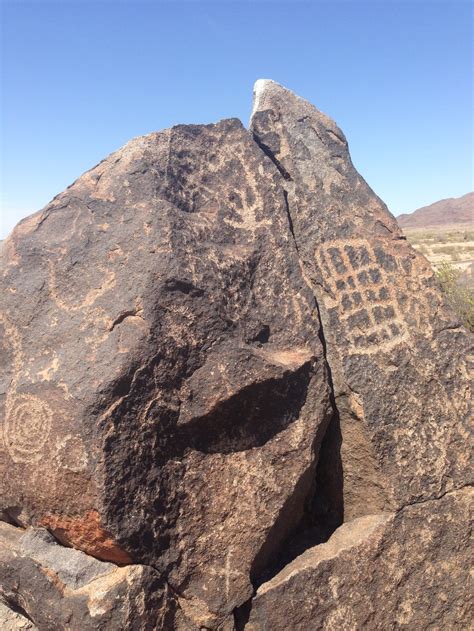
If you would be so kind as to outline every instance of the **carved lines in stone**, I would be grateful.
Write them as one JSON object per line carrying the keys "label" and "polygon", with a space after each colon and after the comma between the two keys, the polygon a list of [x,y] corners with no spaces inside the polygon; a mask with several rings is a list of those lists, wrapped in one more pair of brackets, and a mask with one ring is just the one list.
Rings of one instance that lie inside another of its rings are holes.
{"label": "carved lines in stone", "polygon": [[85,296],[82,296],[80,300],[66,300],[64,296],[58,289],[57,270],[53,262],[49,259],[48,263],[49,269],[48,284],[51,297],[59,308],[68,312],[72,312],[82,310],[93,306],[96,300],[116,285],[116,281],[115,274],[112,270],[99,266],[102,276],[100,283],[90,289]]}
{"label": "carved lines in stone", "polygon": [[44,446],[48,439],[51,430],[52,418],[51,408],[43,401],[37,397],[28,394],[14,395],[7,403],[7,411],[4,430],[4,441],[8,452],[15,462],[31,462],[40,458]]}
{"label": "carved lines in stone", "polygon": [[223,219],[226,223],[235,228],[249,230],[255,239],[255,233],[258,228],[271,225],[271,220],[267,219],[257,220],[257,212],[264,207],[263,198],[255,176],[242,154],[239,150],[236,155],[240,160],[240,165],[245,175],[245,181],[249,188],[241,202],[240,208],[235,204],[231,204],[232,209],[240,221],[235,221],[227,218]]}
{"label": "carved lines in stone", "polygon": [[[409,295],[421,289],[418,283],[410,283],[395,257],[380,250],[377,254],[372,246],[365,239],[351,239],[347,241],[339,240],[326,243],[316,251],[315,257],[323,280],[328,289],[324,296],[324,302],[331,322],[342,327],[349,343],[349,352],[353,354],[368,354],[377,352],[381,349],[388,350],[409,338],[408,313],[415,319],[417,325],[421,325],[426,305],[422,304],[421,296],[415,296],[415,300]],[[397,285],[404,300],[402,305],[396,290]],[[380,256],[386,257],[380,262]]]}
{"label": "carved lines in stone", "polygon": [[48,440],[51,429],[53,413],[48,404],[37,396],[25,393],[18,394],[17,391],[20,372],[23,364],[23,357],[21,339],[18,329],[2,314],[0,314],[0,322],[4,327],[6,343],[10,345],[13,355],[13,377],[6,397],[5,412],[5,419],[3,427],[3,439],[5,447],[14,462],[19,463],[33,462],[41,458],[42,450]]}

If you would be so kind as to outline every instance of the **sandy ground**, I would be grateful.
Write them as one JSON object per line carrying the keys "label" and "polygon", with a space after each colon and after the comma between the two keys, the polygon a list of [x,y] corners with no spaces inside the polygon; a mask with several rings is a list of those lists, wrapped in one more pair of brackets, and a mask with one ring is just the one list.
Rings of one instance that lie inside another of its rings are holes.
{"label": "sandy ground", "polygon": [[463,272],[463,280],[474,288],[474,222],[469,224],[448,224],[444,226],[417,228],[406,228],[404,232],[407,238],[418,251],[425,255],[435,269],[444,263],[449,263]]}
{"label": "sandy ground", "polygon": [[467,224],[447,224],[443,226],[438,226],[419,228],[405,228],[404,232],[411,244],[428,259],[435,269],[444,263],[448,263],[462,272],[461,283],[470,287],[474,290],[474,222]]}

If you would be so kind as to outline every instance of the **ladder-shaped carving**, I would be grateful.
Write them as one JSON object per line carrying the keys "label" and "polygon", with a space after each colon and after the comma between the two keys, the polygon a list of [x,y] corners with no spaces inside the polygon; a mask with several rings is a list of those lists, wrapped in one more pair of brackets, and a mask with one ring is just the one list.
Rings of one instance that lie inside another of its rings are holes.
{"label": "ladder-shaped carving", "polygon": [[324,244],[316,251],[315,256],[320,275],[326,290],[323,299],[332,326],[342,330],[349,344],[349,353],[354,354],[367,354],[389,349],[408,340],[412,329],[428,326],[428,309],[426,304],[429,294],[418,279],[412,277],[402,265],[402,261],[387,252],[380,246],[372,246],[366,239],[335,240]]}

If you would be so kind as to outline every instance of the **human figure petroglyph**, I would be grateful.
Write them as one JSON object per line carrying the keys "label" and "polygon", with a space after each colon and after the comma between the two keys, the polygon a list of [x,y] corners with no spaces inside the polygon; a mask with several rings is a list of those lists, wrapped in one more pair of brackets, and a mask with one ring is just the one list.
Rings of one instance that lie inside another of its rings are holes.
{"label": "human figure petroglyph", "polygon": [[[240,148],[235,147],[208,155],[205,160],[189,164],[189,157],[184,151],[172,157],[172,147],[179,135],[179,129],[175,135],[171,129],[168,136],[168,156],[165,173],[165,185],[172,196],[172,201],[180,208],[191,214],[201,214],[200,223],[212,226],[219,211],[225,209],[230,216],[224,217],[224,222],[231,227],[249,232],[251,240],[255,240],[256,229],[267,227],[272,223],[269,219],[257,219],[257,215],[263,208],[263,200],[260,188],[257,184],[257,179],[251,165]],[[237,179],[239,172],[245,175],[246,189],[237,188],[224,197],[216,195],[216,183],[225,182],[229,177],[229,172],[235,173]]]}
{"label": "human figure petroglyph", "polygon": [[240,223],[230,219],[225,219],[226,223],[233,227],[249,230],[255,239],[255,232],[258,228],[270,225],[271,221],[268,219],[257,221],[257,211],[263,207],[263,199],[256,183],[256,179],[248,165],[242,159],[240,165],[246,177],[249,188],[246,193],[246,199],[242,200],[240,209],[234,201],[231,206],[235,214],[241,219]]}

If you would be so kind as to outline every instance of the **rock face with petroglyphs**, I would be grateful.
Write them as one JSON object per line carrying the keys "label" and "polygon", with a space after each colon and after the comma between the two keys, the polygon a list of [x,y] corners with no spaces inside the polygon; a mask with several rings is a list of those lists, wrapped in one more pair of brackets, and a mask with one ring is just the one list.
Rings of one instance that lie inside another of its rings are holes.
{"label": "rock face with petroglyphs", "polygon": [[85,174],[41,211],[20,223],[2,246],[0,411],[3,425],[0,451],[0,600],[3,619],[41,629],[235,630],[429,628],[469,628],[466,596],[469,446],[468,336],[444,303],[427,262],[406,243],[390,214],[352,166],[345,138],[333,121],[277,83],[258,81],[249,132],[235,118],[212,125],[181,126],[135,139]]}
{"label": "rock face with petroglyphs", "polygon": [[334,122],[307,102],[274,82],[257,82],[251,127],[257,141],[278,167],[285,181],[293,232],[306,278],[316,298],[321,316],[340,428],[333,435],[342,434],[341,453],[344,489],[344,516],[355,517],[373,512],[395,509],[409,503],[435,498],[464,484],[470,451],[468,425],[471,402],[468,390],[468,354],[471,338],[445,305],[428,262],[411,248],[384,204],[371,190],[352,165],[345,136]]}
{"label": "rock face with petroglyphs", "polygon": [[298,265],[297,251],[288,226],[285,197],[278,171],[239,122],[231,119],[215,125],[180,127],[134,140],[86,174],[38,214],[19,225],[5,244],[5,300],[2,321],[6,354],[2,469],[10,472],[2,482],[2,508],[16,524],[47,527],[59,541],[108,562],[150,564],[165,576],[184,613],[197,624],[214,627],[253,594],[252,581],[281,542],[298,523],[314,481],[317,452],[332,411],[316,306]]}

